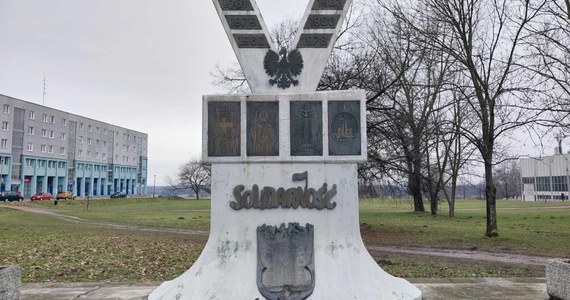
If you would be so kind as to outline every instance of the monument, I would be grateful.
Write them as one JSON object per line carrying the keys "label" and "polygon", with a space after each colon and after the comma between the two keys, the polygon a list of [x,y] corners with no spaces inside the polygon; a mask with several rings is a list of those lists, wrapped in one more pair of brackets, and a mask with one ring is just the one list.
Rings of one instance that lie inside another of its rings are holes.
{"label": "monument", "polygon": [[208,241],[201,255],[192,267],[178,278],[165,282],[149,295],[149,299],[268,299],[272,300],[333,299],[421,299],[421,291],[404,279],[393,277],[381,269],[367,251],[360,237],[357,182],[357,163],[365,162],[367,149],[365,95],[363,90],[314,92],[352,0],[310,0],[291,49],[275,49],[255,0],[213,0],[214,4],[252,91],[251,95],[209,95],[203,97],[203,160],[212,164],[211,228]]}

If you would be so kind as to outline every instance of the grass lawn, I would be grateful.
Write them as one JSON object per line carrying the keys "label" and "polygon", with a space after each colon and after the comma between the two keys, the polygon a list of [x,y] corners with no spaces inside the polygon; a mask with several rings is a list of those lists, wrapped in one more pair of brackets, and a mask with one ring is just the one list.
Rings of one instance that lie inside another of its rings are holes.
{"label": "grass lawn", "polygon": [[[43,208],[62,214],[79,217],[93,221],[136,225],[207,230],[209,226],[209,200],[178,200],[165,198],[90,200],[88,211],[86,201],[60,201],[56,207],[52,202],[1,203],[0,209],[0,265],[17,264],[23,268],[23,282],[70,281],[160,281],[172,279],[188,269],[198,256],[206,241],[206,236],[197,236],[108,229],[96,225],[67,222],[52,216],[35,214],[4,208],[9,205],[23,205]],[[434,218],[429,213],[419,214],[411,212],[411,202],[404,200],[368,199],[361,201],[361,227],[365,243],[468,249],[536,255],[570,257],[570,202],[544,203],[525,203],[518,201],[498,201],[498,220],[500,237],[496,238],[485,238],[485,210],[483,201],[457,201],[455,219],[447,218],[447,205],[442,202],[440,215]],[[371,252],[379,264],[388,272],[400,277],[472,277],[495,276],[544,276],[543,268],[530,268],[502,264],[405,255],[386,254]],[[564,206],[568,208],[557,209],[552,206]]]}
{"label": "grass lawn", "polygon": [[[476,249],[493,252],[502,252],[559,257],[570,257],[570,202],[527,203],[519,201],[507,200],[497,201],[499,237],[490,238],[484,237],[486,220],[485,201],[457,201],[456,206],[455,218],[447,218],[447,203],[442,203],[438,216],[434,218],[428,213],[413,213],[407,203],[394,204],[394,200],[386,200],[388,209],[382,209],[382,200],[362,200],[360,219],[363,237],[366,242],[393,245],[426,246],[443,248],[466,249]],[[553,208],[557,206],[566,208]]]}

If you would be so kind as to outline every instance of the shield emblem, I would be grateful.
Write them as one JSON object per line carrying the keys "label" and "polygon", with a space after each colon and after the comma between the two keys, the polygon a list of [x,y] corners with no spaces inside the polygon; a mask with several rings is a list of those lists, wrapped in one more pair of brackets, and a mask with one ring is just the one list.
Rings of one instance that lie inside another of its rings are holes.
{"label": "shield emblem", "polygon": [[305,299],[312,294],[315,284],[314,255],[314,226],[306,223],[306,227],[301,226],[297,223],[289,223],[286,228],[284,222],[280,227],[265,225],[257,227],[257,247],[258,251],[257,274],[257,285],[259,290],[263,296],[270,300],[301,300]]}

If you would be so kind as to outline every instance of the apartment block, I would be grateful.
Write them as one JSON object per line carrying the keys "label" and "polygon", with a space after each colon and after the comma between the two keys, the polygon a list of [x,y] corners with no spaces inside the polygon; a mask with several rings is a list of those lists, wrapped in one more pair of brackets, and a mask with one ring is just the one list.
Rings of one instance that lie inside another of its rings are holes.
{"label": "apartment block", "polygon": [[147,195],[147,134],[22,100],[0,95],[0,122],[3,126],[0,130],[0,191],[11,190],[21,192],[25,198],[40,192],[47,192],[55,194],[60,191],[70,191],[80,197],[109,195],[114,192],[123,191],[128,194]]}

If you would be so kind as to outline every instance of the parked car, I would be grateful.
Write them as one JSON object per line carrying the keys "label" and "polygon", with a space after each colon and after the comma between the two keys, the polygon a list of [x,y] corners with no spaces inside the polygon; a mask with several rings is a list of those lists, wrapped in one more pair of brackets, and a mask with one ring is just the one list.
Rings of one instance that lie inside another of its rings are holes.
{"label": "parked car", "polygon": [[37,193],[39,194],[32,195],[31,198],[32,201],[39,200],[51,200],[52,198],[52,194],[50,193]]}
{"label": "parked car", "polygon": [[0,193],[0,201],[6,201],[4,202],[13,201],[23,201],[23,198],[19,192],[11,191],[7,191]]}
{"label": "parked car", "polygon": [[110,198],[126,198],[127,196],[128,195],[124,192],[116,192],[112,194],[111,193]]}
{"label": "parked car", "polygon": [[74,194],[68,191],[57,192],[56,198],[57,200],[64,199],[74,199],[76,198]]}

